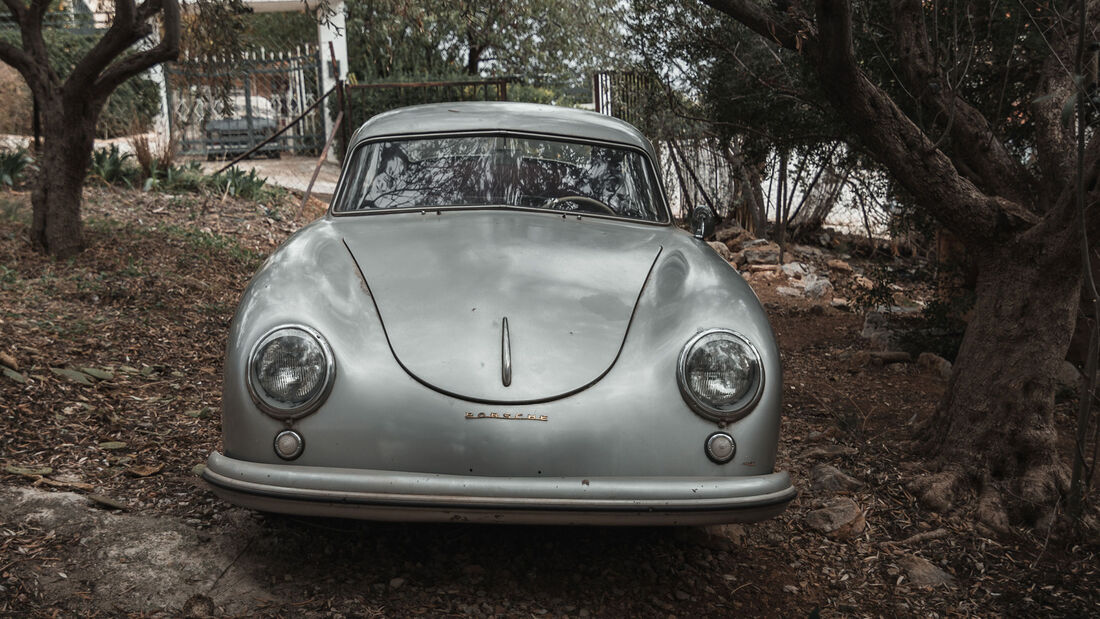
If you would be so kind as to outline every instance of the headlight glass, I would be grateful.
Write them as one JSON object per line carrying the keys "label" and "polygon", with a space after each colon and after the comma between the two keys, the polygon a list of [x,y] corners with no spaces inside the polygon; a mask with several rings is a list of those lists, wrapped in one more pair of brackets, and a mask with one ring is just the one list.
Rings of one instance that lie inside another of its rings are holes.
{"label": "headlight glass", "polygon": [[326,341],[314,330],[299,326],[288,326],[273,330],[260,339],[254,348],[250,359],[249,378],[249,388],[257,404],[267,413],[280,418],[298,417],[315,411],[329,391],[335,369],[331,351]]}
{"label": "headlight glass", "polygon": [[746,413],[759,397],[763,381],[763,370],[758,352],[746,338],[732,331],[716,329],[701,333],[688,342],[681,354],[678,370],[680,387],[686,401],[696,413],[706,418],[722,422],[732,421]]}

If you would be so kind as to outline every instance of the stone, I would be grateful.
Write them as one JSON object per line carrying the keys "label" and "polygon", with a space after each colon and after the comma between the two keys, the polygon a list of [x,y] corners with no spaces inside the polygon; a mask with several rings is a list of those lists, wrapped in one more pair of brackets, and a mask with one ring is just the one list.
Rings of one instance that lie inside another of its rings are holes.
{"label": "stone", "polygon": [[1056,383],[1060,390],[1076,393],[1080,392],[1084,384],[1084,376],[1072,362],[1065,360],[1061,365],[1055,379]]}
{"label": "stone", "polygon": [[714,237],[717,241],[725,244],[731,241],[742,241],[751,238],[743,227],[735,221],[727,221],[723,227],[715,232]]}
{"label": "stone", "polygon": [[872,281],[866,277],[862,275],[857,275],[855,278],[855,282],[857,286],[864,289],[869,290],[875,287]]}
{"label": "stone", "polygon": [[852,272],[852,267],[846,262],[842,260],[836,259],[831,259],[826,262],[829,269],[842,272]]}
{"label": "stone", "polygon": [[392,589],[397,589],[403,586],[406,582],[404,578],[399,577],[395,577],[389,581],[389,587]]}
{"label": "stone", "polygon": [[804,293],[802,289],[796,287],[784,286],[780,286],[775,289],[778,295],[799,298],[803,297]]}
{"label": "stone", "polygon": [[920,586],[953,585],[955,580],[954,576],[923,558],[912,555],[904,555],[898,559],[898,565],[905,573],[912,585]]}
{"label": "stone", "polygon": [[806,516],[806,522],[809,527],[831,538],[838,540],[846,540],[862,533],[866,525],[865,517],[863,512],[855,501],[848,497],[838,497],[826,503],[823,507],[809,512]]}
{"label": "stone", "polygon": [[716,242],[708,242],[709,246],[724,259],[728,262],[733,260],[733,255],[724,243]]}
{"label": "stone", "polygon": [[845,473],[838,468],[828,464],[820,463],[811,468],[811,487],[818,491],[853,491],[864,487],[864,482]]}
{"label": "stone", "polygon": [[934,353],[928,352],[923,352],[918,356],[917,365],[921,368],[947,381],[951,377],[952,366],[951,362]]}
{"label": "stone", "polygon": [[789,262],[782,265],[781,268],[782,272],[789,278],[796,279],[800,279],[810,272],[808,268],[805,264],[798,262]]}
{"label": "stone", "polygon": [[779,260],[779,246],[771,242],[766,242],[763,244],[749,247],[742,250],[745,261],[749,264],[777,264]]}
{"label": "stone", "polygon": [[829,304],[832,308],[845,310],[849,309],[849,303],[848,299],[838,297],[834,297]]}
{"label": "stone", "polygon": [[812,274],[807,274],[802,278],[801,283],[806,297],[813,299],[819,299],[825,297],[831,298],[834,289],[832,284],[827,278]]}
{"label": "stone", "polygon": [[876,332],[887,329],[888,325],[888,316],[884,312],[878,311],[869,311],[865,316],[864,324],[860,334],[862,338],[870,338]]}

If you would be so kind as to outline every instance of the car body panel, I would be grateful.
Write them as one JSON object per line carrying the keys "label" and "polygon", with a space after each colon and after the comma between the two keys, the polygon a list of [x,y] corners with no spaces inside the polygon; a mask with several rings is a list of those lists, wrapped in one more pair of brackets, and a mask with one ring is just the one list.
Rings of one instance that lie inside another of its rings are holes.
{"label": "car body panel", "polygon": [[[549,217],[543,213],[478,210],[461,212],[394,215],[383,227],[365,219],[343,223],[343,237],[365,278],[396,359],[413,376],[434,389],[480,403],[515,403],[545,401],[582,389],[606,373],[618,356],[639,295],[662,247],[653,240],[663,229],[646,226],[626,226],[604,221],[585,222]],[[502,379],[502,319],[508,318],[511,378],[507,386]],[[399,244],[386,242],[394,237],[405,239]]]}
{"label": "car body panel", "polygon": [[[782,400],[781,362],[770,325],[754,293],[734,269],[705,244],[673,226],[521,209],[485,208],[390,213],[366,217],[329,214],[301,229],[267,260],[244,293],[229,334],[222,406],[224,454],[212,454],[204,476],[221,495],[241,505],[290,512],[417,520],[458,518],[511,522],[612,523],[618,513],[626,524],[740,521],[772,517],[795,495],[788,476],[774,471]],[[316,413],[288,422],[260,413],[247,391],[248,353],[259,338],[278,326],[301,324],[323,334],[335,358],[336,376],[327,399]],[[704,419],[689,409],[678,388],[677,358],[696,333],[713,328],[735,329],[758,349],[764,381],[760,399],[748,415],[725,425]],[[718,465],[704,454],[704,441],[717,430],[729,433],[738,446],[733,461]],[[290,426],[305,438],[305,450],[290,464],[272,450],[273,436]],[[501,382],[501,318],[509,316],[514,367],[512,386]],[[417,505],[375,498],[388,475],[395,494],[418,494],[409,487],[425,487]],[[547,491],[559,486],[570,490],[556,499],[598,501],[587,505],[549,505]],[[602,495],[574,481],[595,480],[612,494]],[[432,485],[444,478],[466,492]],[[440,498],[454,495],[478,499],[459,503]],[[617,507],[599,501],[627,500]]]}

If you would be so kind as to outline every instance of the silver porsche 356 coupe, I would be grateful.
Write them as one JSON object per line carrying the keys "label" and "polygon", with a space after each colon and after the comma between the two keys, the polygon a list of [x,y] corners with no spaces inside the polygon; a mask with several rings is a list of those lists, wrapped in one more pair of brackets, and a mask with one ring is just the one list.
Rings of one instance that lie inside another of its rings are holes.
{"label": "silver porsche 356 coupe", "polygon": [[751,288],[701,238],[714,224],[705,211],[693,215],[696,237],[673,226],[650,143],[633,127],[614,118],[573,109],[516,103],[455,103],[404,108],[376,116],[356,131],[330,212],[292,236],[265,264],[244,293],[229,335],[223,401],[224,453],[210,454],[203,476],[217,494],[235,504],[272,512],[379,519],[569,524],[697,524],[760,520],[780,514],[796,493],[786,472],[774,471],[782,393],[779,354],[767,319]]}

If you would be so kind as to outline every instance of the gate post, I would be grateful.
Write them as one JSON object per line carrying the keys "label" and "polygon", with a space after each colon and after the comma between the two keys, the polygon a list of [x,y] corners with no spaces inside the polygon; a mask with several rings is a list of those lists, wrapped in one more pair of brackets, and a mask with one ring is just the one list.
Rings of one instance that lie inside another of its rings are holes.
{"label": "gate post", "polygon": [[[345,21],[346,15],[346,7],[343,0],[331,0],[327,6],[321,4],[318,9],[318,36],[321,72],[321,91],[317,96],[322,96],[347,77],[347,68],[348,58],[347,54]],[[335,115],[326,101],[322,106],[323,110],[325,140],[332,133],[335,123]],[[326,62],[325,57],[330,45],[336,62]],[[335,148],[329,151],[330,160],[336,161]]]}

